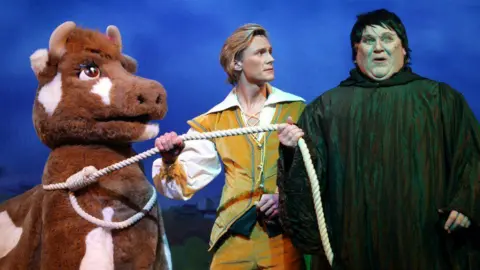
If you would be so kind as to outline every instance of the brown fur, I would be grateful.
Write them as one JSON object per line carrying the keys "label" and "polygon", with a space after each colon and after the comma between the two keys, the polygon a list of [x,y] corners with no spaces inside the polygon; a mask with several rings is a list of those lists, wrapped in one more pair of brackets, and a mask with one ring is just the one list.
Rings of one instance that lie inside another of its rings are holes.
{"label": "brown fur", "polygon": [[[121,53],[121,47],[101,33],[85,29],[75,28],[66,38],[65,53],[60,56],[50,53],[46,67],[37,74],[39,84],[33,110],[34,126],[41,141],[52,149],[46,164],[41,184],[60,183],[89,165],[100,169],[135,155],[130,142],[139,138],[146,126],[144,122],[113,121],[113,118],[145,116],[150,120],[162,119],[167,112],[166,93],[161,83],[132,75],[137,70],[135,61]],[[16,226],[24,228],[18,245],[0,260],[0,269],[78,269],[86,250],[85,236],[97,227],[80,217],[70,205],[67,190],[46,191],[40,185],[0,205],[0,213],[6,211]],[[76,192],[77,199],[81,207],[89,214],[102,220],[102,209],[109,206],[114,209],[113,221],[123,221],[141,210],[152,195],[152,190],[139,164],[134,164],[100,177],[98,182]],[[114,250],[114,269],[167,269],[162,237],[164,230],[159,207],[155,206],[143,219],[128,228],[112,231]],[[101,71],[101,78],[108,77],[113,85],[110,94],[111,105],[104,105],[99,96],[91,93],[92,88],[98,80],[79,80],[80,65],[94,61]],[[38,98],[39,93],[43,86],[51,81],[61,72],[62,98],[52,115],[48,115]]]}

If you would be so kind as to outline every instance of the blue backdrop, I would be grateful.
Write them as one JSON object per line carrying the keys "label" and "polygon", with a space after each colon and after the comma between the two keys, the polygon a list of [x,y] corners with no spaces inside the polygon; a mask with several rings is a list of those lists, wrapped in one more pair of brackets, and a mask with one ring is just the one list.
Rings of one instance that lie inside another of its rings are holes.
{"label": "blue backdrop", "polygon": [[[476,80],[480,60],[480,2],[476,0],[399,0],[395,1],[379,0],[292,1],[272,0],[207,0],[87,1],[50,1],[16,0],[3,2],[0,11],[0,50],[2,56],[0,78],[0,112],[3,124],[0,133],[0,191],[4,194],[18,194],[40,182],[44,164],[49,151],[38,139],[33,128],[31,113],[37,82],[30,68],[29,57],[37,48],[47,48],[50,34],[60,24],[68,20],[75,21],[78,25],[103,31],[110,24],[118,25],[123,37],[124,51],[139,61],[139,75],[156,79],[164,85],[168,93],[169,113],[161,123],[161,132],[175,131],[182,134],[188,129],[186,121],[207,110],[222,100],[230,89],[219,63],[219,53],[225,39],[236,27],[252,21],[261,24],[269,30],[274,50],[276,73],[275,86],[301,96],[310,101],[345,78],[352,66],[349,41],[349,33],[358,13],[379,8],[387,8],[397,13],[404,20],[412,50],[413,70],[424,76],[447,82],[464,94],[478,117],[480,113]],[[218,198],[224,181],[223,175],[191,199],[193,203],[205,197]],[[138,151],[145,151],[153,146],[153,140],[135,146]],[[164,208],[181,202],[159,198]],[[144,162],[149,173],[153,157]]]}

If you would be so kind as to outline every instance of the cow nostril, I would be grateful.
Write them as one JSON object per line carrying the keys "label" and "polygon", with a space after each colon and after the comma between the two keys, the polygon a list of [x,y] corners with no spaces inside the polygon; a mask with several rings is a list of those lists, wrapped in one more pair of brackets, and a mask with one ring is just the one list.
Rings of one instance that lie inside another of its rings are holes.
{"label": "cow nostril", "polygon": [[137,96],[137,100],[138,100],[140,104],[143,104],[145,101],[144,97],[142,95],[138,95],[140,96]]}
{"label": "cow nostril", "polygon": [[162,100],[161,95],[158,95],[156,99],[156,104],[160,104]]}

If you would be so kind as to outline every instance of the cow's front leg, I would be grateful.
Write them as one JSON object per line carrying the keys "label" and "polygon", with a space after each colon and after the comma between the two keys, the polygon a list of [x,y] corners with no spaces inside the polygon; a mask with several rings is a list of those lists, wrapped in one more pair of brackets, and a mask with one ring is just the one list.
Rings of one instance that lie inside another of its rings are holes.
{"label": "cow's front leg", "polygon": [[[112,239],[111,233],[85,220],[77,214],[69,203],[68,194],[63,192],[52,192],[52,195],[45,199],[43,203],[44,208],[43,221],[42,250],[41,249],[42,270],[59,269],[71,270],[86,269],[113,269],[112,261],[113,255]],[[104,208],[97,211],[86,211],[95,216],[104,215],[104,219],[108,220],[112,213],[111,208]],[[100,265],[107,265],[110,263],[110,268],[106,268],[94,267],[93,264]]]}
{"label": "cow's front leg", "polygon": [[153,270],[156,260],[158,237],[158,227],[156,218],[149,215],[147,215],[141,220],[132,226],[122,230],[114,231],[115,264],[116,266],[115,270],[120,269],[144,269]]}

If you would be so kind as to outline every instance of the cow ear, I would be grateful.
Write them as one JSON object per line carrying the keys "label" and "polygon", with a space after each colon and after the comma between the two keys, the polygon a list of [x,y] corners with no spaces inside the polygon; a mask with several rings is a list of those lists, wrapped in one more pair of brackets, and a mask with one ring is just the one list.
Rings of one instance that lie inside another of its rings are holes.
{"label": "cow ear", "polygon": [[49,53],[47,49],[37,49],[30,57],[30,61],[31,67],[36,77],[38,78],[38,75],[43,71],[44,71],[47,66],[47,64],[49,60]]}
{"label": "cow ear", "polygon": [[57,57],[59,59],[65,52],[66,41],[70,33],[76,28],[76,23],[69,21],[67,21],[58,26],[52,33],[50,37],[48,49],[39,49],[34,52],[30,57],[30,61],[31,67],[36,77],[38,78],[39,74],[45,70],[47,66],[51,56]]}
{"label": "cow ear", "polygon": [[123,58],[122,62],[125,69],[129,72],[133,74],[137,72],[137,61],[133,58],[125,54],[123,54]]}

